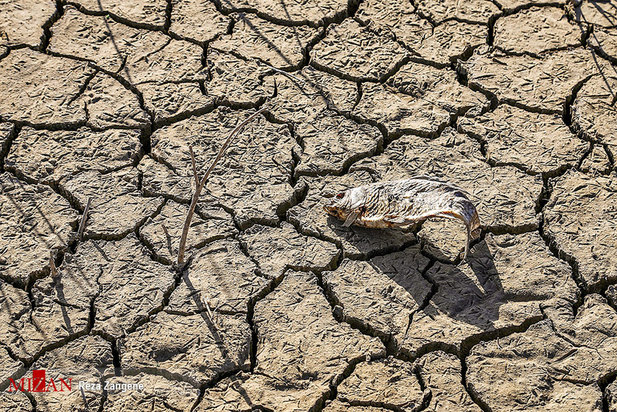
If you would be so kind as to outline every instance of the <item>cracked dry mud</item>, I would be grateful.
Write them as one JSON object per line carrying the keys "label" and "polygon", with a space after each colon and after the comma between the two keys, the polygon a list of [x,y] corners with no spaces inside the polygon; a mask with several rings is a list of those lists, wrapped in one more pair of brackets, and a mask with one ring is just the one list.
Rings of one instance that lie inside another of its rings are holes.
{"label": "cracked dry mud", "polygon": [[[617,250],[617,1],[469,0],[325,0],[153,0],[0,0],[0,355],[0,411],[352,411],[617,411]],[[483,231],[464,261],[465,227],[457,221],[430,220],[404,231],[345,227],[322,210],[329,198],[348,187],[424,174],[451,181],[466,190],[478,209]],[[199,176],[209,167],[228,133],[261,107],[265,109],[234,140],[205,186],[189,229],[186,266],[175,266],[180,236],[195,184],[189,147],[193,149]],[[52,379],[72,379],[72,391],[22,392],[13,388],[43,368]],[[117,390],[124,384],[142,385],[143,389]],[[89,203],[84,231],[78,227]],[[78,381],[93,384],[81,392]]]}

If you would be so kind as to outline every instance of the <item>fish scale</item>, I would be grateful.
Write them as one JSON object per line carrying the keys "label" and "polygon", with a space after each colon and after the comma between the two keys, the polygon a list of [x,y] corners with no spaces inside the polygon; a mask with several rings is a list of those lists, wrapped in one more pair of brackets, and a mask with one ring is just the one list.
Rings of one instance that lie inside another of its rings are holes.
{"label": "fish scale", "polygon": [[467,257],[470,242],[479,236],[481,228],[476,208],[468,198],[466,192],[453,184],[428,176],[418,176],[407,179],[385,182],[380,182],[356,187],[337,194],[328,205],[324,206],[327,213],[345,221],[344,226],[354,225],[375,228],[406,228],[432,217],[437,217],[462,220],[465,224],[467,229],[467,240],[465,248],[465,258]]}

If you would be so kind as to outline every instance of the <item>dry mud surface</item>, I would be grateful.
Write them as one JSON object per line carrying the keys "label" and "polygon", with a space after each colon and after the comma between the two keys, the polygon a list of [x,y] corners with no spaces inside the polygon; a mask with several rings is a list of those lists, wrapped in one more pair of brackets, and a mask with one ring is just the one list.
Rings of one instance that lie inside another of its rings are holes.
{"label": "dry mud surface", "polygon": [[[0,0],[0,411],[355,411],[617,411],[617,1],[457,0],[210,0]],[[420,174],[444,178],[466,189],[477,206],[484,230],[463,262],[464,227],[453,221],[429,221],[409,232],[345,228],[322,211],[328,197],[348,187]],[[187,248],[190,263],[179,270],[175,265],[180,235],[194,186],[189,146],[194,148],[197,170],[206,170],[229,131],[261,107],[266,109],[236,139],[211,176],[192,221]],[[71,392],[9,392],[10,379],[28,378],[43,368],[51,378],[72,378]],[[118,391],[104,385],[141,384],[142,390]],[[90,199],[85,230],[78,236],[78,227]],[[102,384],[79,391],[78,382]]]}

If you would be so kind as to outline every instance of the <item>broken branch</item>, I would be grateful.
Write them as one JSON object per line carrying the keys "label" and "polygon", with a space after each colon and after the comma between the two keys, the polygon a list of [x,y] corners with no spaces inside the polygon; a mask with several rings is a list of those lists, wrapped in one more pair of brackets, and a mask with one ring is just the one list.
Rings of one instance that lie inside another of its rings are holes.
{"label": "broken branch", "polygon": [[214,324],[214,318],[212,312],[210,308],[209,303],[207,300],[204,300],[205,306],[207,311],[207,315],[211,323]]}
{"label": "broken branch", "polygon": [[88,198],[88,200],[81,219],[78,231],[78,238],[81,242],[83,236],[83,232],[85,228],[87,218],[91,202],[91,198]]}
{"label": "broken branch", "polygon": [[192,148],[193,147],[189,145],[189,149],[191,157],[192,168],[195,182],[196,189],[199,184],[199,180],[198,175],[196,168],[196,164],[194,152]]}
{"label": "broken branch", "polygon": [[50,251],[50,269],[51,275],[52,277],[56,277],[58,275],[58,271],[56,265],[55,266],[55,261],[53,251]]}
{"label": "broken branch", "polygon": [[306,81],[302,79],[301,79],[294,75],[285,71],[272,66],[262,61],[257,61],[261,64],[269,68],[273,71],[284,75],[297,82],[302,84],[306,83]]}
{"label": "broken branch", "polygon": [[[200,194],[214,168],[221,158],[225,151],[229,146],[233,138],[241,129],[258,115],[266,109],[263,106],[261,109],[254,113],[234,128],[222,146],[214,160],[209,167],[203,177],[196,186],[184,224],[179,246],[177,263],[180,267],[184,262],[184,258],[187,238],[190,225]],[[194,166],[194,176],[197,183],[198,178],[196,168]],[[194,165],[194,155],[191,147],[189,147]]]}

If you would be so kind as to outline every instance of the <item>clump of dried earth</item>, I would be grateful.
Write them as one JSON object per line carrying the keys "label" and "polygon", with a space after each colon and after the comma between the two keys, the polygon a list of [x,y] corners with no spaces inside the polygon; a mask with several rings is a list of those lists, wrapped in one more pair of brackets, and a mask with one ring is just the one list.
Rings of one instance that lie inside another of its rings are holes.
{"label": "clump of dried earth", "polygon": [[[23,411],[395,411],[617,411],[617,72],[617,1],[387,0],[150,0],[0,0],[0,406],[0,410]],[[445,179],[463,187],[477,206],[483,227],[466,261],[461,259],[466,233],[458,222],[431,220],[407,232],[346,228],[322,211],[329,196],[352,186],[422,174]],[[266,109],[238,135],[207,183],[189,230],[186,267],[174,266],[182,228],[194,187],[190,147],[201,175],[213,160],[226,135],[260,107]],[[43,368],[51,379],[73,379],[71,392],[16,392],[12,384]],[[80,237],[77,229],[89,202],[86,226]],[[110,390],[122,384],[141,385],[142,390]],[[79,381],[92,383],[81,392]]]}

